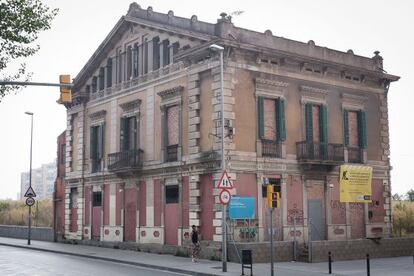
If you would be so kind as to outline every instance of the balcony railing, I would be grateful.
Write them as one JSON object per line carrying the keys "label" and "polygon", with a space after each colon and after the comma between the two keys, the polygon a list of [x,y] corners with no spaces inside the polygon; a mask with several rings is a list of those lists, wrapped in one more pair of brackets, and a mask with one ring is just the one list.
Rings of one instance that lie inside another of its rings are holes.
{"label": "balcony railing", "polygon": [[348,163],[362,163],[363,150],[357,147],[349,147],[347,148],[348,154]]}
{"label": "balcony railing", "polygon": [[166,149],[166,161],[169,162],[173,162],[178,160],[178,145],[168,145]]}
{"label": "balcony railing", "polygon": [[276,141],[263,139],[261,140],[262,144],[262,156],[265,157],[281,158],[282,156],[282,143]]}
{"label": "balcony railing", "polygon": [[134,169],[141,168],[143,164],[143,150],[139,149],[134,149],[132,150],[131,150],[119,152],[108,154],[108,170],[113,170],[111,171],[117,170]]}
{"label": "balcony railing", "polygon": [[297,151],[297,159],[301,161],[305,161],[328,162],[332,163],[333,162],[344,162],[344,146],[341,144],[322,143],[316,142],[312,142],[302,141],[296,143]]}

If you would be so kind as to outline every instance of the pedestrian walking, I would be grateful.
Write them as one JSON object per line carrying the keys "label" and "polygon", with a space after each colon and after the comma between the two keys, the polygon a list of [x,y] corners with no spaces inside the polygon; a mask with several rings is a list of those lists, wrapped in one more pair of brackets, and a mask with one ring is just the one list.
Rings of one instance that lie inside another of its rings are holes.
{"label": "pedestrian walking", "polygon": [[192,245],[192,262],[197,262],[199,253],[201,248],[200,245],[199,238],[199,234],[195,225],[192,225],[192,231],[191,235]]}

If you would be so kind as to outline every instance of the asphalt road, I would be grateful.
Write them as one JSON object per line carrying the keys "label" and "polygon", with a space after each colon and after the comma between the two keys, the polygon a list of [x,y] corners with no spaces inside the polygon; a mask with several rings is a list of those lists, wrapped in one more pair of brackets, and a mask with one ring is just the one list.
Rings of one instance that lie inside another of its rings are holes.
{"label": "asphalt road", "polygon": [[0,246],[0,275],[5,275],[9,276],[20,275],[40,276],[51,275],[57,276],[60,275],[69,276],[73,275],[80,276],[89,276],[93,275],[102,276],[134,275],[135,276],[170,276],[185,275],[176,273],[162,271],[111,262],[104,261],[52,253],[10,247]]}

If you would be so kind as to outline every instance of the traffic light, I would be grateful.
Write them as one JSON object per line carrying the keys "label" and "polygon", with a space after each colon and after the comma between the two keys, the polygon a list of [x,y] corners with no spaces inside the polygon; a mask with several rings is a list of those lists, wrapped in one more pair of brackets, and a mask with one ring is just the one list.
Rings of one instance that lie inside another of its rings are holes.
{"label": "traffic light", "polygon": [[59,81],[61,85],[60,88],[60,100],[59,98],[60,103],[71,103],[72,101],[71,89],[69,86],[65,86],[62,84],[71,84],[70,75],[60,75],[59,77]]}
{"label": "traffic light", "polygon": [[274,186],[272,185],[267,185],[267,204],[268,208],[279,208],[280,206],[280,196],[279,192],[274,192]]}

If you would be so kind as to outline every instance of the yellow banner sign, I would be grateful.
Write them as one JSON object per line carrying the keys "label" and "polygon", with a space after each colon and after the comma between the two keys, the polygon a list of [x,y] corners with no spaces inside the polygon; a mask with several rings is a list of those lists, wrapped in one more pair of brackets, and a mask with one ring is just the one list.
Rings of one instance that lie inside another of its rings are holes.
{"label": "yellow banner sign", "polygon": [[347,165],[341,165],[340,168],[340,202],[371,202],[372,190],[371,192],[372,172],[372,167],[361,166]]}

